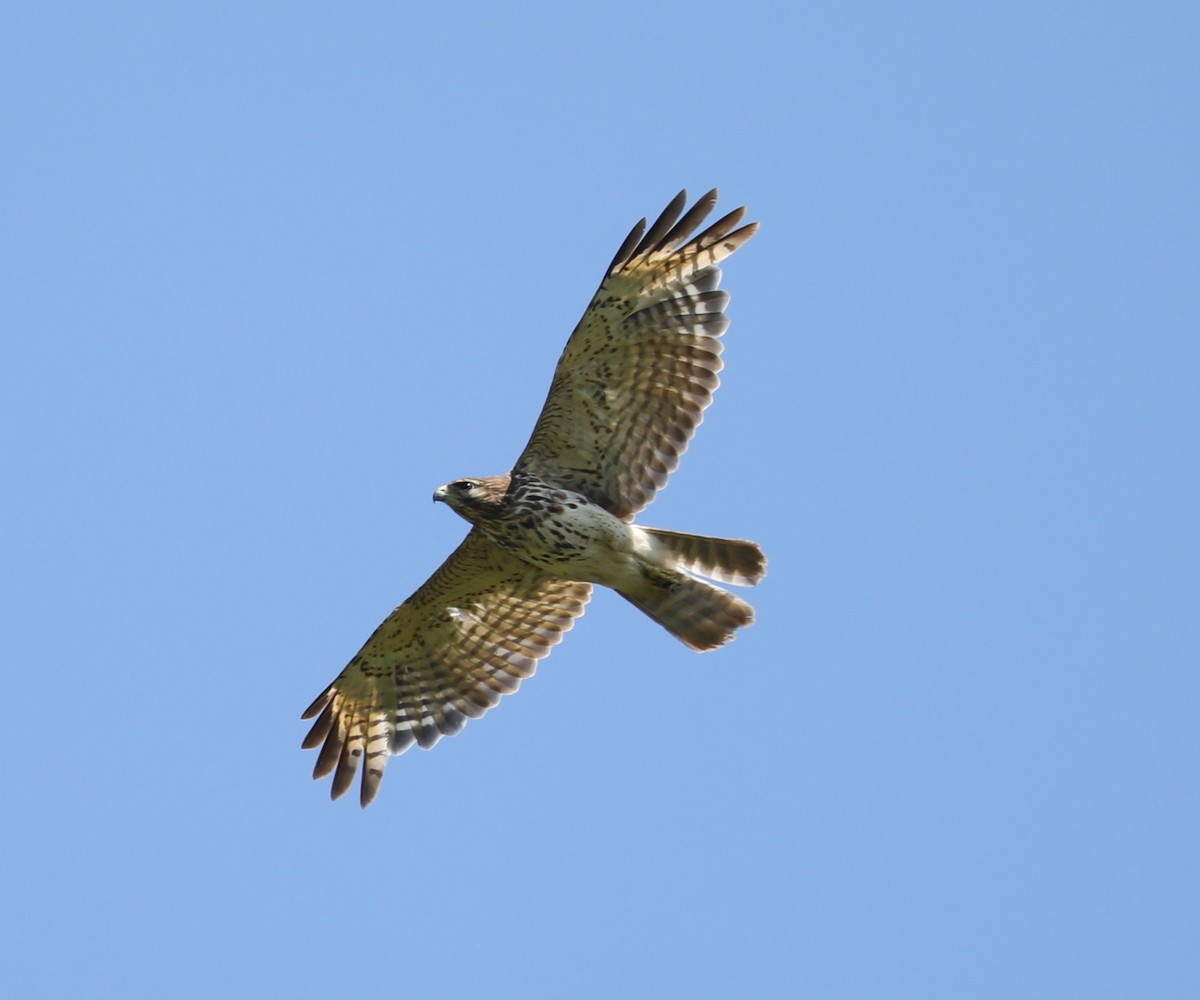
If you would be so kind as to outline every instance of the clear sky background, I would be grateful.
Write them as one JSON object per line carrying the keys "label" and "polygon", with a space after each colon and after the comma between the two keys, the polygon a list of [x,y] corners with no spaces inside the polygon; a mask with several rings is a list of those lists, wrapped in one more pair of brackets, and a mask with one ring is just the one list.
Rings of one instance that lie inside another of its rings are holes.
{"label": "clear sky background", "polygon": [[[6,996],[943,997],[1195,997],[1200,986],[1200,530],[1200,141],[1199,15],[1191,4],[630,4],[22,4],[0,25],[0,268],[5,815],[0,983]],[[607,593],[516,696],[451,740],[393,761],[379,799],[367,812],[312,782],[299,715],[379,622],[439,564],[467,527],[429,494],[451,477],[505,471],[526,439],[564,341],[629,227],[686,188],[716,186],[764,228],[725,268],[732,299],[723,387],[672,485],[644,515],[647,524],[758,539],[772,559],[754,625],[720,653],[698,657]]]}

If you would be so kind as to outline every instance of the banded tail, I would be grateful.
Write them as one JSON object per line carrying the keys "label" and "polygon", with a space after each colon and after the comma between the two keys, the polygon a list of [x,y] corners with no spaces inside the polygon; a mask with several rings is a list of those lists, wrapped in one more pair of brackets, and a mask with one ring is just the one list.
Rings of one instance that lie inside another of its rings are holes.
{"label": "banded tail", "polygon": [[638,587],[619,590],[620,594],[691,648],[701,652],[716,649],[730,640],[737,629],[754,622],[754,611],[751,605],[738,597],[690,574],[696,574],[726,583],[748,585],[757,584],[766,573],[766,559],[759,546],[749,541],[708,537],[649,528],[640,528],[655,544],[658,565],[648,565]]}

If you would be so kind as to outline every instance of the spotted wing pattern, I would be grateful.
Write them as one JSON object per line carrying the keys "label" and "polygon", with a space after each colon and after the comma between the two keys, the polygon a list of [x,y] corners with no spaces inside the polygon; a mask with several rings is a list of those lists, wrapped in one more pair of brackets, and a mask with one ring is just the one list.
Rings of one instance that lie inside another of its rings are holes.
{"label": "spotted wing pattern", "polygon": [[366,807],[376,795],[390,756],[402,753],[414,743],[428,750],[443,736],[457,733],[469,719],[481,716],[504,695],[513,693],[583,612],[591,594],[590,585],[549,577],[501,550],[474,529],[431,578],[382,623],[341,674],[309,707],[302,718],[318,717],[303,744],[306,749],[322,746],[313,772],[316,779],[333,773],[331,793],[335,799],[347,792],[362,761],[361,804]]}
{"label": "spotted wing pattern", "polygon": [[681,217],[688,198],[682,191],[648,230],[643,219],[626,238],[558,362],[551,388],[531,438],[513,469],[577,490],[625,520],[648,504],[674,471],[719,383],[721,336],[727,328],[727,293],[719,290],[720,263],[754,236],[758,223],[740,225],[745,209],[736,209],[697,235],[692,235],[716,205],[717,190],[709,191]]}

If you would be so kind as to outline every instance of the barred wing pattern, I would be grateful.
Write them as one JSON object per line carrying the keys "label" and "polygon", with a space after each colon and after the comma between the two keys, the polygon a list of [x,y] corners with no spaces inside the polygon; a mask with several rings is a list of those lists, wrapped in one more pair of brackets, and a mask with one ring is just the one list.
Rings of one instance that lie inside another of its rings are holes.
{"label": "barred wing pattern", "polygon": [[452,735],[516,689],[583,613],[591,593],[591,585],[552,578],[502,551],[473,528],[461,545],[424,584],[380,625],[341,674],[308,708],[302,718],[318,717],[302,746],[307,749],[322,746],[314,770],[314,779],[333,773],[331,796],[336,799],[350,788],[361,759],[363,767],[359,802],[365,807],[376,795],[390,756],[402,753],[415,743],[428,750],[444,735]]}
{"label": "barred wing pattern", "polygon": [[730,297],[719,289],[721,263],[757,232],[757,222],[739,227],[745,208],[736,209],[696,236],[689,238],[714,208],[718,194],[714,188],[681,217],[688,195],[681,191],[647,232],[644,218],[626,238],[558,362],[550,391],[531,437],[514,469],[575,489],[626,521],[651,501],[676,468],[719,383],[721,336],[729,326],[724,311]]}

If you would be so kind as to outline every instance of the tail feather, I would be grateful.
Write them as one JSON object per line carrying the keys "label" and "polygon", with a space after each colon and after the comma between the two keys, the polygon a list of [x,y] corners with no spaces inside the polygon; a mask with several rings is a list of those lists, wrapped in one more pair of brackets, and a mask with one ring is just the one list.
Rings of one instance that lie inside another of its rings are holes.
{"label": "tail feather", "polygon": [[749,604],[732,594],[680,572],[670,571],[646,576],[636,591],[621,589],[620,594],[690,647],[698,651],[706,651],[718,648],[730,640],[737,628],[753,623],[755,613]]}
{"label": "tail feather", "polygon": [[717,538],[642,527],[642,531],[663,548],[674,565],[689,572],[725,583],[740,585],[755,585],[766,575],[766,560],[761,548],[753,542],[736,539]]}

